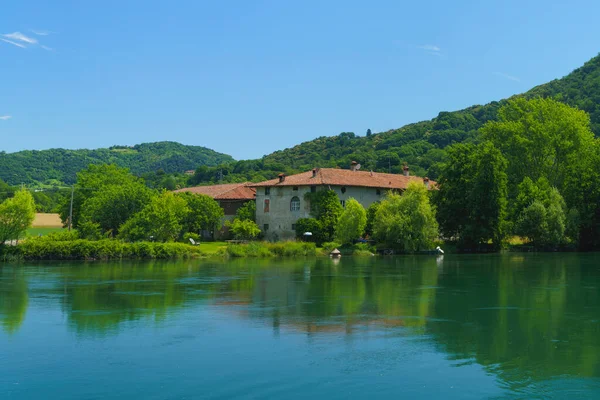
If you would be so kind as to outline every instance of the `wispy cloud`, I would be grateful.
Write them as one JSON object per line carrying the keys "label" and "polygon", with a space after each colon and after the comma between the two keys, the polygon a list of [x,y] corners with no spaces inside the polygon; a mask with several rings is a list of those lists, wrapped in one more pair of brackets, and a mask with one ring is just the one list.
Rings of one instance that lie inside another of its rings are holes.
{"label": "wispy cloud", "polygon": [[26,46],[22,44],[9,40],[1,38],[0,39],[2,41],[8,43],[21,48],[26,48]]}
{"label": "wispy cloud", "polygon": [[[12,33],[0,34],[0,40],[4,42],[8,43],[21,48],[25,48],[33,46],[38,46],[47,51],[52,51],[53,49],[47,46],[41,44],[36,38],[28,36],[22,33],[17,31]],[[52,32],[46,31],[32,31],[35,35],[46,36]]]}
{"label": "wispy cloud", "polygon": [[517,82],[521,82],[521,80],[517,77],[501,72],[494,72],[495,75],[502,77],[509,80]]}
{"label": "wispy cloud", "polygon": [[30,32],[34,33],[35,35],[42,36],[47,36],[56,32],[42,30],[38,30],[30,29]]}
{"label": "wispy cloud", "polygon": [[440,46],[432,45],[427,44],[427,45],[416,46],[419,48],[427,51],[436,52],[440,52],[441,50]]}
{"label": "wispy cloud", "polygon": [[440,46],[429,44],[424,45],[415,46],[419,49],[422,50],[427,54],[443,58],[444,54]]}
{"label": "wispy cloud", "polygon": [[9,39],[29,44],[36,44],[38,43],[37,39],[29,37],[25,35],[20,32],[15,32],[13,33],[7,34],[3,34],[2,36],[8,39]]}
{"label": "wispy cloud", "polygon": [[0,116],[0,120],[8,120],[12,118],[12,116],[8,115],[3,115],[5,116]]}

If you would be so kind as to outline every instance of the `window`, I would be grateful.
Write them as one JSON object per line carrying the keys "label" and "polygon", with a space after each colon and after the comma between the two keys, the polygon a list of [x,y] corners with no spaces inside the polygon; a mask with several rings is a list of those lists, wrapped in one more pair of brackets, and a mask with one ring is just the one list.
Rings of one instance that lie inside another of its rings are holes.
{"label": "window", "polygon": [[267,213],[270,211],[270,201],[269,199],[265,199],[264,202],[264,212]]}
{"label": "window", "polygon": [[265,187],[265,195],[270,195],[270,187]]}
{"label": "window", "polygon": [[341,193],[344,194],[346,191],[346,187],[342,187],[341,189]]}
{"label": "window", "polygon": [[294,186],[293,189],[293,191],[298,191],[298,186]]}
{"label": "window", "polygon": [[292,230],[296,230],[296,224],[292,224]]}
{"label": "window", "polygon": [[295,196],[291,199],[290,204],[290,210],[293,211],[299,211],[300,209],[300,199],[296,196]]}
{"label": "window", "polygon": [[376,195],[381,195],[381,190],[379,189],[376,190]]}
{"label": "window", "polygon": [[264,224],[263,227],[263,231],[265,231],[265,232],[269,230],[269,224]]}
{"label": "window", "polygon": [[315,193],[316,191],[316,186],[311,186],[310,191],[312,192],[310,193]]}
{"label": "window", "polygon": [[343,208],[345,208],[345,200],[340,200],[340,202]]}

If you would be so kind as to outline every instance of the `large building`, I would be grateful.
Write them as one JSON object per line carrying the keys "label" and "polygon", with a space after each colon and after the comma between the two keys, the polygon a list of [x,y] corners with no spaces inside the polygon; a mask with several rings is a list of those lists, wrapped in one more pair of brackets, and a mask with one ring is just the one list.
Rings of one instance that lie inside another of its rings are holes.
{"label": "large building", "polygon": [[281,174],[278,178],[250,185],[256,189],[256,222],[267,240],[285,240],[295,238],[295,224],[298,219],[310,217],[310,201],[304,198],[306,193],[330,189],[336,192],[342,205],[350,198],[354,198],[366,208],[373,203],[382,199],[387,191],[401,191],[407,188],[410,182],[419,182],[433,187],[434,183],[425,178],[409,176],[407,166],[403,175],[363,171],[359,171],[354,161],[350,170],[323,168],[288,176]]}

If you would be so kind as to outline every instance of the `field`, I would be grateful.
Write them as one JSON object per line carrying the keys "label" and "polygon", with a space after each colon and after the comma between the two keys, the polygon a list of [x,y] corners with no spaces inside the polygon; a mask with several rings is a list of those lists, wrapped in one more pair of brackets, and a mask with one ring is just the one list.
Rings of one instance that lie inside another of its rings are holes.
{"label": "field", "polygon": [[62,228],[62,223],[59,214],[51,213],[36,213],[34,221],[32,225],[35,228],[42,228],[40,227],[48,228],[52,227],[53,228]]}

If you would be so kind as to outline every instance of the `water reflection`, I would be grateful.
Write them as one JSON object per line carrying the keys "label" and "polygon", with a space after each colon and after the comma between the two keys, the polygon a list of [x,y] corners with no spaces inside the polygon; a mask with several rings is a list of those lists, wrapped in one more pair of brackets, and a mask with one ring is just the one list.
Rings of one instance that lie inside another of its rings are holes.
{"label": "water reflection", "polygon": [[447,255],[443,257],[358,258],[342,260],[335,264],[331,259],[210,262],[79,264],[30,267],[0,267],[0,322],[5,333],[16,335],[26,316],[29,302],[35,301],[62,311],[70,328],[80,335],[118,335],[126,332],[129,323],[168,325],[183,312],[200,307],[211,307],[230,318],[259,322],[279,335],[291,332],[319,335],[335,334],[353,337],[357,332],[376,331],[386,335],[416,335],[461,365],[475,361],[510,384],[512,389],[560,376],[600,377],[600,273],[595,255],[560,255],[460,257]]}
{"label": "water reflection", "polygon": [[0,268],[0,324],[5,332],[9,333],[13,333],[17,331],[24,320],[28,305],[28,295],[27,284],[25,279],[25,275],[22,269],[18,268]]}

